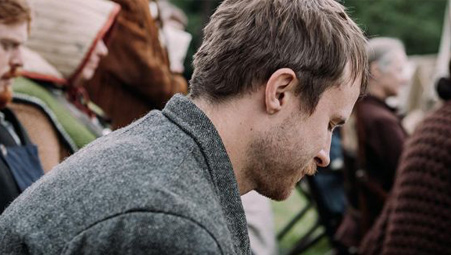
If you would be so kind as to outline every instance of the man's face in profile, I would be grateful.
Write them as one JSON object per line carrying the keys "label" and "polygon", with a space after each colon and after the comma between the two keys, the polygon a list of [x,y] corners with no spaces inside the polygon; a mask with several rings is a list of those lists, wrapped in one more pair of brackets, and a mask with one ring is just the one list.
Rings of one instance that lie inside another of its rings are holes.
{"label": "man's face in profile", "polygon": [[249,157],[252,161],[252,174],[257,175],[257,192],[276,200],[283,200],[289,197],[297,182],[306,174],[311,175],[316,171],[316,166],[326,167],[329,163],[329,154],[332,132],[334,128],[343,124],[349,117],[356,101],[360,94],[360,79],[357,79],[354,83],[350,82],[327,89],[322,95],[312,115],[301,110],[300,102],[303,98],[299,98],[299,104],[292,107],[290,116],[275,127],[270,129],[253,142],[248,151]]}
{"label": "man's face in profile", "polygon": [[21,23],[13,24],[8,24],[0,23],[0,108],[4,108],[12,99],[12,90],[11,86],[14,77],[18,76],[18,68],[22,66],[23,62],[21,52],[21,47],[28,37],[28,25],[25,21]]}

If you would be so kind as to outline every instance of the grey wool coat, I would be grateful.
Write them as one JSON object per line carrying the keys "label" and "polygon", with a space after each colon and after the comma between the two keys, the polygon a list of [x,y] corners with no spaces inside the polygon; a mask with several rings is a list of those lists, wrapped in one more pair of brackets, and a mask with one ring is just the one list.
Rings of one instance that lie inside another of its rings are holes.
{"label": "grey wool coat", "polygon": [[153,111],[129,126],[98,139],[65,161],[29,188],[9,206],[0,218],[0,254],[250,254],[249,242],[246,226],[246,221],[233,169],[219,134],[205,114],[187,98],[176,94],[162,111]]}

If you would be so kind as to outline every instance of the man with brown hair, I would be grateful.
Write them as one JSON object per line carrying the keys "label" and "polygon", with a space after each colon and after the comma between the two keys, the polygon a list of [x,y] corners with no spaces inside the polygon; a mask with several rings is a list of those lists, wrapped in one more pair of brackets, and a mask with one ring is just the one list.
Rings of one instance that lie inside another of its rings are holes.
{"label": "man with brown hair", "polygon": [[0,147],[1,151],[0,156],[0,213],[26,188],[43,174],[42,168],[37,153],[36,146],[32,144],[20,122],[8,106],[12,100],[13,93],[11,88],[13,78],[17,76],[18,70],[23,64],[21,49],[22,45],[28,39],[28,30],[31,19],[31,13],[27,2],[23,0],[0,0]]}
{"label": "man with brown hair", "polygon": [[12,79],[17,75],[17,71],[23,64],[21,53],[21,47],[25,42],[28,37],[28,29],[30,24],[31,18],[30,10],[26,1],[18,0],[1,0],[0,3],[0,53],[0,80],[1,98],[0,107],[3,108],[12,100]]}
{"label": "man with brown hair", "polygon": [[342,6],[333,0],[226,0],[219,6],[206,28],[204,42],[195,57],[190,97],[175,95],[162,111],[153,111],[131,125],[98,139],[68,159],[31,187],[6,210],[0,221],[0,253],[13,254],[33,253],[60,254],[98,253],[141,254],[250,254],[245,218],[240,196],[252,190],[279,201],[287,198],[295,185],[305,174],[313,174],[316,166],[328,166],[332,130],[346,121],[366,82],[367,60],[365,49],[366,40],[358,27],[346,14]]}

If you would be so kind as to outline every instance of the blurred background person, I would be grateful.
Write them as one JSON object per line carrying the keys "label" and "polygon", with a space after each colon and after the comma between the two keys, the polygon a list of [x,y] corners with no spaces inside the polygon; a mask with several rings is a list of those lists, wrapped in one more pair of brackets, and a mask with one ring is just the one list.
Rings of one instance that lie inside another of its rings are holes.
{"label": "blurred background person", "polygon": [[402,158],[391,196],[377,222],[362,243],[361,254],[404,254],[408,255],[431,254],[451,254],[450,242],[451,238],[451,193],[451,79],[447,77],[439,80],[437,90],[439,97],[444,100],[444,104],[427,117],[423,121],[406,144],[406,148]]}
{"label": "blurred background person", "polygon": [[[156,1],[142,0],[113,0],[121,5],[122,9],[118,16],[117,23],[112,29],[111,38],[112,43],[109,48],[109,54],[101,63],[93,79],[88,82],[85,86],[92,100],[103,109],[111,121],[113,130],[122,127],[141,117],[153,109],[161,109],[171,96],[177,93],[187,93],[187,82],[180,73],[183,72],[183,65],[174,63],[171,65],[166,47],[167,43],[178,43],[173,40],[171,42],[165,41],[161,26],[166,21],[181,21],[174,23],[184,26],[183,22],[186,22],[186,18],[181,11],[168,3],[164,7],[166,20],[162,20],[161,10]],[[188,47],[185,42],[184,48]],[[172,17],[182,17],[177,19]]]}
{"label": "blurred background person", "polygon": [[407,69],[407,58],[404,47],[399,39],[379,37],[368,40],[368,50],[370,69],[370,78],[368,82],[368,95],[356,104],[355,112],[358,143],[357,165],[358,169],[355,173],[357,182],[351,185],[357,185],[358,199],[356,207],[348,210],[347,220],[344,220],[337,234],[339,239],[348,247],[358,247],[361,239],[380,213],[387,197],[392,187],[400,155],[401,155],[407,134],[402,126],[400,118],[397,114],[396,109],[389,106],[386,101],[390,97],[396,97],[402,87],[407,85],[409,81]]}
{"label": "blurred background person", "polygon": [[159,25],[160,29],[160,39],[163,39],[163,45],[165,45],[168,53],[170,69],[173,73],[182,74],[185,70],[184,63],[189,48],[191,44],[192,36],[191,34],[185,31],[188,24],[188,19],[184,12],[167,0],[159,0],[158,5],[153,1],[150,2],[151,9],[151,13],[154,13],[155,6],[159,7],[161,24]]}
{"label": "blurred background person", "polygon": [[277,247],[273,213],[270,201],[267,197],[261,195],[255,191],[252,191],[240,197],[242,202],[246,218],[248,232],[252,254],[257,255],[273,255],[277,254]]}
{"label": "blurred background person", "polygon": [[11,88],[13,80],[18,74],[18,69],[22,67],[23,63],[22,52],[22,46],[28,38],[28,33],[31,20],[31,10],[26,0],[0,0],[0,214],[19,194],[36,180],[44,174],[40,163],[36,146],[30,140],[26,131],[14,113],[9,107],[12,100],[13,93]]}
{"label": "blurred background person", "polygon": [[104,42],[120,8],[116,3],[103,0],[70,0],[66,1],[50,0],[32,0],[32,7],[35,14],[35,18],[32,24],[30,38],[26,45],[29,49],[24,51],[24,58],[25,64],[22,78],[17,79],[13,86],[15,93],[15,103],[12,107],[28,132],[32,141],[38,145],[39,153],[45,172],[47,172],[66,157],[93,140],[108,131],[102,124],[101,119],[102,113],[90,101],[82,85],[93,76],[101,58],[105,56],[108,51]]}

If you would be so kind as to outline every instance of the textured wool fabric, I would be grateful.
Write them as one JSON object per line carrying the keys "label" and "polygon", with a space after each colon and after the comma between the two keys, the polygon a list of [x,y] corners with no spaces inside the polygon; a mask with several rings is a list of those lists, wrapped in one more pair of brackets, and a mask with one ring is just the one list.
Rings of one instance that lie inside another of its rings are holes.
{"label": "textured wool fabric", "polygon": [[7,209],[0,219],[0,254],[250,254],[245,216],[232,166],[220,137],[209,118],[187,98],[176,94],[162,112],[154,111],[129,126],[98,139],[69,158],[28,189]]}
{"label": "textured wool fabric", "polygon": [[362,243],[362,254],[405,255],[418,255],[423,254],[428,255],[451,254],[451,138],[451,101],[447,101],[441,108],[425,119],[406,144],[406,150],[403,155],[391,198],[384,208],[380,217]]}

